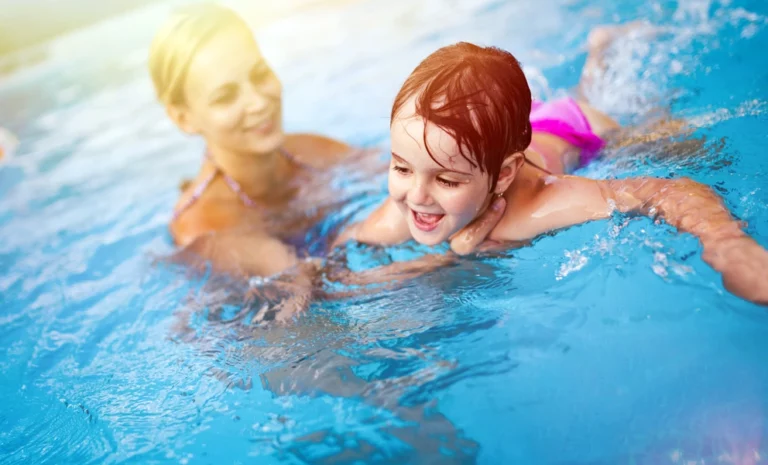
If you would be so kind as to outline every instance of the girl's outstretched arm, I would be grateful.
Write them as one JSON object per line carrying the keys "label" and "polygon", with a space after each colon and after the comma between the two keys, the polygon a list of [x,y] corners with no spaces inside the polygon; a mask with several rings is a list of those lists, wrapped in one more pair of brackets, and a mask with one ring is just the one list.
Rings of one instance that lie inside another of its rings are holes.
{"label": "girl's outstretched arm", "polygon": [[651,216],[657,216],[678,229],[696,235],[703,245],[703,260],[722,274],[725,287],[736,295],[763,305],[768,305],[768,252],[742,230],[742,223],[734,219],[717,194],[707,186],[687,178],[670,180],[649,178],[636,178],[624,180],[601,181],[602,185],[615,200],[617,208],[623,211],[635,211]]}
{"label": "girl's outstretched arm", "polygon": [[540,192],[533,200],[521,206],[509,205],[510,214],[506,215],[493,235],[506,240],[531,238],[548,231],[578,224],[591,220],[608,218],[614,211],[640,213],[654,218],[658,217],[680,230],[697,236],[703,247],[703,259],[723,276],[724,285],[728,290],[745,299],[768,306],[768,252],[742,230],[742,224],[733,218],[719,196],[707,186],[687,178],[669,180],[654,178],[634,178],[618,180],[594,180],[571,176],[544,179]]}

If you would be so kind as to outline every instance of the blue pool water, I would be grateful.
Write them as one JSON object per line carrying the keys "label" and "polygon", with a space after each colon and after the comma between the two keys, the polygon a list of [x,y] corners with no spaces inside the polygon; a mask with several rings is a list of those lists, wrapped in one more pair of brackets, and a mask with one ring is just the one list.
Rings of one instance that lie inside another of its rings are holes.
{"label": "blue pool water", "polygon": [[[727,294],[715,273],[702,262],[697,240],[642,218],[596,222],[542,238],[530,247],[491,257],[470,258],[394,288],[316,304],[289,328],[256,328],[237,321],[240,298],[156,261],[172,252],[166,226],[181,178],[196,173],[202,145],[179,134],[156,104],[144,66],[147,43],[169,7],[163,3],[59,39],[43,48],[47,59],[0,79],[0,122],[21,136],[20,152],[0,169],[0,464],[45,463],[269,464],[274,463],[756,464],[768,460],[768,317],[764,309]],[[259,24],[258,38],[284,82],[287,128],[325,133],[359,145],[387,147],[389,105],[402,80],[419,60],[441,45],[460,40],[503,46],[519,56],[538,96],[559,95],[576,85],[585,56],[584,41],[591,26],[647,18],[664,28],[659,36],[615,44],[606,78],[589,94],[595,105],[630,125],[661,105],[698,127],[686,140],[618,149],[580,173],[600,178],[631,175],[688,176],[715,187],[761,245],[768,246],[767,89],[768,10],[761,0],[612,1],[540,0],[535,2],[363,0],[325,3],[291,2]],[[330,224],[383,198],[386,180],[339,172],[337,180],[349,197],[347,206],[327,220]],[[362,268],[419,253],[405,245],[395,249],[350,248],[350,262]],[[268,2],[241,2],[256,21]]]}

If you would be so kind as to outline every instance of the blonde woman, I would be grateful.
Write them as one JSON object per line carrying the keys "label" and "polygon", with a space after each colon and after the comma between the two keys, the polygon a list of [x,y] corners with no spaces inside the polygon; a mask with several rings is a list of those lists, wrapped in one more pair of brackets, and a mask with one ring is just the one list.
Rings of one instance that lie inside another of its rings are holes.
{"label": "blonde woman", "polygon": [[[198,175],[185,185],[174,211],[170,229],[176,244],[212,263],[216,270],[243,276],[268,276],[293,267],[297,262],[296,249],[302,247],[306,232],[325,212],[317,209],[320,199],[332,199],[327,178],[321,172],[357,151],[345,143],[315,134],[286,134],[283,130],[281,83],[261,52],[247,24],[232,10],[213,4],[199,4],[180,10],[161,27],[151,46],[149,61],[150,72],[157,95],[173,122],[185,133],[202,137],[208,146]],[[452,248],[460,254],[472,251],[500,217],[500,210],[490,210],[488,214],[455,236]],[[316,211],[315,216],[306,216],[306,211]]]}

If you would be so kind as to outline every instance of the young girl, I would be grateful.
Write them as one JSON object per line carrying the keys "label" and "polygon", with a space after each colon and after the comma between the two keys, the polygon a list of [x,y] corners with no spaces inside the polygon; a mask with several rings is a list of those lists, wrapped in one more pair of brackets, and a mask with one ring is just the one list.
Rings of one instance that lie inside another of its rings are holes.
{"label": "young girl", "polygon": [[614,211],[635,212],[664,218],[671,225],[697,236],[704,247],[703,259],[722,274],[726,287],[740,297],[768,305],[768,252],[746,235],[711,189],[689,179],[638,178],[619,180],[595,180],[551,173],[551,165],[534,162],[553,158],[567,150],[578,149],[587,157],[603,144],[584,108],[571,100],[534,104],[526,79],[514,55],[494,47],[482,48],[466,42],[439,49],[428,57],[407,78],[395,100],[391,114],[391,164],[388,199],[366,219],[345,231],[337,242],[349,239],[376,244],[398,244],[412,239],[430,246],[452,239],[453,235],[490,207],[505,212],[487,238],[504,247],[523,244],[547,232],[593,220],[608,218]]}

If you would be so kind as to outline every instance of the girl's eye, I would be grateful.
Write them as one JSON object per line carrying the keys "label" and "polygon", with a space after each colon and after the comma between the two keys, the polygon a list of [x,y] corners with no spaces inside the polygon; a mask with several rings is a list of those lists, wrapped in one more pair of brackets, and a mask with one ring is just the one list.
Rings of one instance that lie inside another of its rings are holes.
{"label": "girl's eye", "polygon": [[446,187],[454,188],[459,186],[461,182],[451,181],[441,178],[437,178],[438,182]]}
{"label": "girl's eye", "polygon": [[395,165],[392,169],[397,172],[401,174],[408,174],[410,170],[407,168],[400,166]]}

